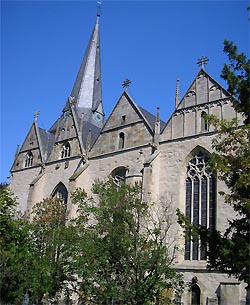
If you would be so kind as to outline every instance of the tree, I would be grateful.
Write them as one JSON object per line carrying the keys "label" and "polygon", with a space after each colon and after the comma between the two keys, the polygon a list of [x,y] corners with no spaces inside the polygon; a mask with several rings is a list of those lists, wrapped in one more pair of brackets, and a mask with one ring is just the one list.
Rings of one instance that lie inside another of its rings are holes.
{"label": "tree", "polygon": [[74,280],[74,275],[71,267],[77,247],[78,241],[75,234],[76,230],[70,221],[66,227],[65,223],[67,219],[66,206],[58,199],[47,198],[34,206],[32,213],[32,222],[24,217],[16,215],[16,200],[9,190],[7,186],[1,186],[0,199],[0,242],[1,276],[0,280],[1,302],[15,304],[20,304],[26,295],[33,304],[39,304],[45,296],[47,300],[56,298],[56,294],[73,288],[67,284]]}
{"label": "tree", "polygon": [[66,207],[60,198],[48,198],[37,204],[32,208],[31,221],[23,217],[16,217],[16,200],[5,185],[1,190],[0,196],[1,270],[1,302],[8,302],[12,304],[19,304],[26,298],[34,304],[38,304],[45,300],[55,301],[59,298],[71,295],[73,291],[78,292],[79,298],[83,304],[144,304],[168,304],[174,296],[180,293],[183,286],[182,276],[176,273],[172,266],[173,256],[167,243],[167,235],[171,224],[166,216],[168,211],[166,206],[161,219],[152,216],[149,205],[141,201],[141,187],[124,185],[119,188],[111,181],[94,184],[93,192],[98,198],[98,204],[94,199],[87,197],[86,193],[79,189],[73,194],[73,201],[77,206],[77,216],[72,219],[68,218]]}
{"label": "tree", "polygon": [[27,235],[28,229],[27,222],[21,217],[16,217],[16,199],[6,184],[1,184],[0,189],[0,267],[1,271],[0,284],[0,289],[1,293],[0,298],[1,302],[12,303],[20,303],[24,294],[24,292],[21,286],[25,275],[18,269],[23,263],[22,259],[27,252],[28,242]]}
{"label": "tree", "polygon": [[30,236],[33,241],[31,248],[34,260],[30,265],[32,270],[29,270],[29,275],[26,281],[27,288],[29,292],[30,299],[39,303],[45,295],[47,299],[52,299],[58,297],[62,297],[63,292],[69,295],[72,287],[68,284],[74,280],[73,270],[71,266],[77,248],[78,240],[75,227],[72,224],[68,217],[67,207],[61,198],[46,198],[41,202],[36,204],[32,210],[32,216],[33,218],[30,224]]}
{"label": "tree", "polygon": [[172,268],[172,257],[166,241],[169,225],[162,219],[161,224],[150,214],[150,206],[141,200],[141,187],[137,185],[128,185],[124,184],[118,187],[111,181],[96,183],[93,188],[93,193],[98,196],[98,205],[93,198],[88,198],[85,192],[79,189],[73,194],[73,201],[78,207],[77,226],[82,233],[83,245],[76,269],[81,280],[80,285],[80,296],[83,304],[113,304],[130,305],[135,304],[139,305],[156,304],[170,304],[174,293],[180,293],[183,285],[182,276]]}
{"label": "tree", "polygon": [[250,60],[246,58],[245,53],[238,53],[238,49],[236,45],[231,41],[225,40],[224,43],[224,50],[227,54],[230,62],[230,64],[224,64],[222,71],[221,77],[228,82],[228,90],[232,95],[232,99],[235,107],[237,111],[243,113],[245,116],[245,124],[250,124],[250,99],[249,88],[250,80],[249,82],[250,68]]}
{"label": "tree", "polygon": [[22,295],[20,293],[16,293],[19,288],[19,279],[17,275],[17,268],[18,264],[15,264],[18,262],[17,257],[19,252],[24,250],[26,244],[25,235],[22,230],[21,223],[18,218],[15,217],[16,199],[14,198],[12,193],[9,189],[7,184],[1,184],[0,189],[0,266],[1,270],[0,285],[1,294],[0,297],[2,302],[18,302],[20,303]]}
{"label": "tree", "polygon": [[229,41],[224,41],[224,50],[228,55],[230,61],[230,65],[225,64],[222,72],[222,76],[228,83],[228,89],[233,95],[232,99],[234,107],[238,112],[242,113],[245,118],[243,126],[239,126],[239,123],[236,118],[230,121],[220,120],[214,116],[208,116],[210,124],[214,125],[217,132],[217,135],[212,144],[214,151],[211,157],[210,164],[211,168],[218,173],[218,179],[223,180],[228,189],[228,192],[219,192],[224,198],[225,202],[232,206],[235,212],[236,217],[228,222],[228,226],[224,233],[217,231],[210,231],[200,226],[195,226],[189,223],[189,220],[179,211],[177,211],[179,222],[191,236],[199,236],[204,247],[207,251],[208,259],[208,267],[232,275],[248,284],[248,291],[250,282],[250,247],[249,243],[250,239],[250,166],[250,146],[249,142],[250,136],[249,113],[249,62],[244,54],[238,54],[236,45]]}

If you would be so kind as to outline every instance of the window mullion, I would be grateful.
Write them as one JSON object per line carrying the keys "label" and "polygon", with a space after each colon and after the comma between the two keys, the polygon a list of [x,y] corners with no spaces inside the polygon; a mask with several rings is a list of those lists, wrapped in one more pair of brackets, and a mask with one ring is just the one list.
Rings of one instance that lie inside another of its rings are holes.
{"label": "window mullion", "polygon": [[[194,199],[194,181],[195,180],[191,179],[191,194],[190,209],[190,222],[192,225],[193,221],[193,215]],[[193,257],[193,243],[191,237],[190,239],[190,257],[191,261]]]}
{"label": "window mullion", "polygon": [[207,222],[206,227],[209,228],[209,210],[210,196],[209,187],[210,189],[209,180],[210,180],[208,176],[206,177],[207,181],[207,203],[206,207],[207,211]]}
{"label": "window mullion", "polygon": [[[198,223],[200,226],[201,222],[201,184],[202,186],[201,180],[201,176],[198,176],[199,186],[199,204],[198,202],[199,211],[198,216],[199,214],[198,219]],[[200,237],[198,240],[198,259],[199,261],[201,256],[200,253],[201,255],[200,250]]]}
{"label": "window mullion", "polygon": [[[214,212],[215,206],[214,191],[213,177],[211,171],[207,168],[207,164],[208,158],[201,152],[200,152],[192,158],[189,162],[187,167],[186,186],[186,216],[190,217],[190,221],[192,224],[201,225],[209,229],[213,227],[214,217]],[[191,239],[186,237],[185,251],[185,259],[196,260],[204,259],[203,251],[201,248],[201,243],[200,239],[196,238]]]}

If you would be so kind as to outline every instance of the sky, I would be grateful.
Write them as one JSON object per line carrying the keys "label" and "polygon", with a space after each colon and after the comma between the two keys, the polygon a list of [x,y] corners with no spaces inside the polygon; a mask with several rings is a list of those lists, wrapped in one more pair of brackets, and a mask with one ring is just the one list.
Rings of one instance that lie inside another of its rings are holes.
{"label": "sky", "polygon": [[[129,93],[137,104],[152,113],[156,114],[156,108],[160,107],[161,119],[167,121],[174,109],[175,101],[176,80],[180,78],[180,98],[185,94],[200,69],[196,62],[202,56],[207,56],[210,60],[204,69],[227,90],[227,84],[220,77],[223,64],[228,62],[227,56],[223,51],[223,43],[225,39],[233,41],[237,46],[240,52],[244,52],[249,58],[249,22],[248,1],[217,1],[213,0],[179,1],[114,1],[102,0],[100,25],[103,104],[107,119],[123,91],[122,84],[127,77],[131,82]],[[66,101],[71,92],[77,73],[96,20],[97,1],[17,1],[1,0],[1,122],[0,145],[0,182],[8,182],[9,171],[12,165],[17,145],[21,146],[33,122],[35,112],[39,110],[38,126],[47,130],[60,115]]]}

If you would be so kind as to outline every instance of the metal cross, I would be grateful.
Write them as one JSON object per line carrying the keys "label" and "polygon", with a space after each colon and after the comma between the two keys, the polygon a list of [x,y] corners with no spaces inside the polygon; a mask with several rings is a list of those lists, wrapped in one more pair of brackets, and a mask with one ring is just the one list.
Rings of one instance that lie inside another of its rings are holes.
{"label": "metal cross", "polygon": [[202,69],[204,69],[204,67],[207,63],[209,60],[207,56],[202,56],[202,57],[198,59],[197,63],[200,67],[201,66]]}
{"label": "metal cross", "polygon": [[126,87],[127,89],[131,83],[131,81],[130,80],[126,78],[123,82],[122,85],[122,86],[126,91]]}

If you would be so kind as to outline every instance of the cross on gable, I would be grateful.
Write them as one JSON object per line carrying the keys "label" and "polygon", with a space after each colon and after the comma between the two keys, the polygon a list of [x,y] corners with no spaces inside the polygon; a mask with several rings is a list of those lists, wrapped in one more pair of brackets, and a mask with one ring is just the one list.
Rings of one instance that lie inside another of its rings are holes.
{"label": "cross on gable", "polygon": [[130,80],[126,78],[122,84],[122,86],[126,91],[126,87],[127,89],[131,83],[131,81]]}
{"label": "cross on gable", "polygon": [[204,67],[207,63],[209,60],[207,56],[201,56],[203,57],[199,58],[197,62],[198,66],[200,66],[203,70],[204,68]]}

